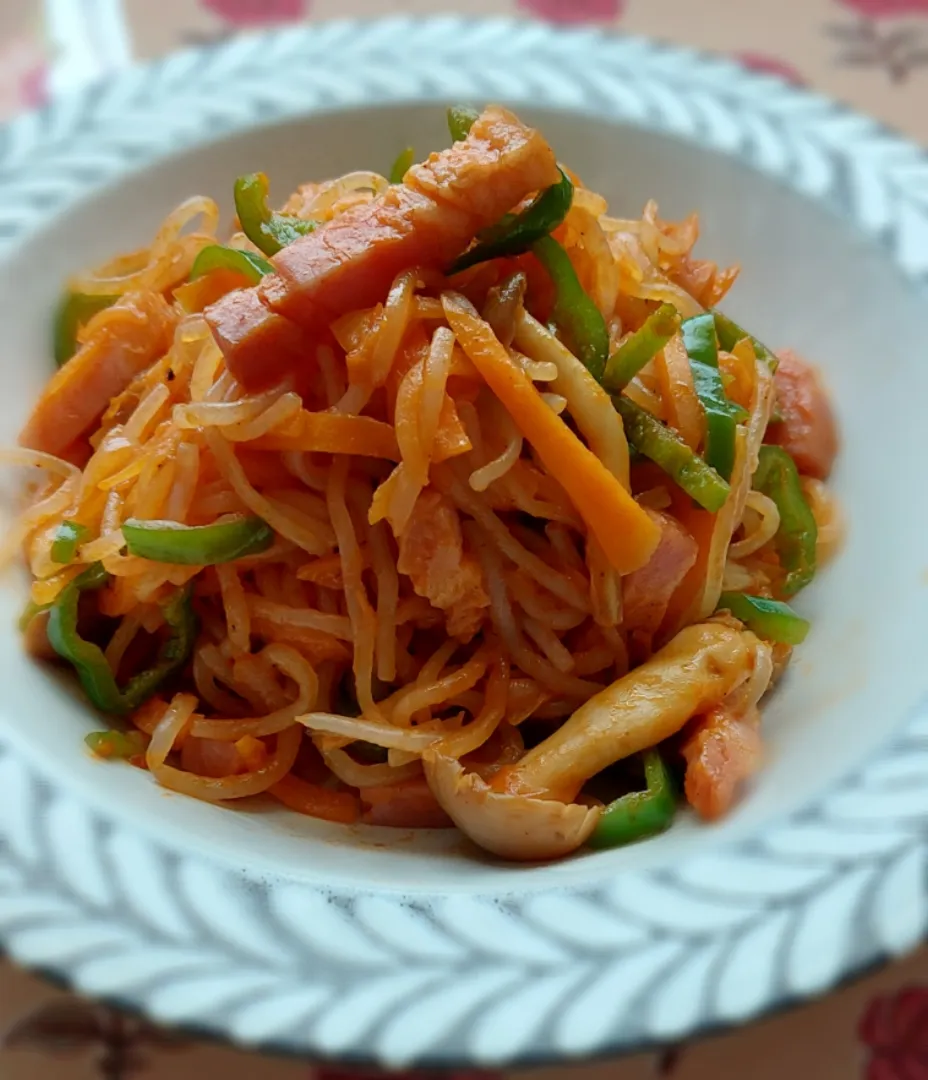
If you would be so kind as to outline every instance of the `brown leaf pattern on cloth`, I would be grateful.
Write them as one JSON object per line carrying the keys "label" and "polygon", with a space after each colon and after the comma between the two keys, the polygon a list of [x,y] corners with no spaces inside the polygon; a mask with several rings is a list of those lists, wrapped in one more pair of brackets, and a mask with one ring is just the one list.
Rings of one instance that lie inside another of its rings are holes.
{"label": "brown leaf pattern on cloth", "polygon": [[100,1080],[127,1080],[147,1066],[149,1052],[154,1049],[175,1049],[184,1045],[166,1030],[108,1007],[79,999],[59,997],[17,1020],[0,1041],[2,1048],[16,1050],[35,1050],[51,1055],[90,1055]]}
{"label": "brown leaf pattern on cloth", "polygon": [[859,17],[857,22],[831,25],[826,30],[842,47],[837,57],[838,63],[845,66],[882,68],[894,84],[906,83],[915,70],[928,65],[928,34],[921,20],[928,19],[928,0],[840,0],[842,6]]}
{"label": "brown leaf pattern on cloth", "polygon": [[655,1067],[655,1072],[658,1077],[670,1077],[676,1074],[680,1065],[684,1051],[684,1046],[678,1045],[670,1047],[664,1051],[658,1056]]}

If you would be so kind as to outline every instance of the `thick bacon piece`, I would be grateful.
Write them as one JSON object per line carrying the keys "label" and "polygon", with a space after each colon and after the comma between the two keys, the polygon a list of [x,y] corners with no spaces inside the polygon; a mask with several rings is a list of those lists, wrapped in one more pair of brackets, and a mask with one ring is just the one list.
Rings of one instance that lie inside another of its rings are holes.
{"label": "thick bacon piece", "polygon": [[691,535],[673,518],[668,515],[648,510],[648,516],[660,527],[661,535],[658,545],[647,564],[623,578],[623,623],[627,629],[644,636],[648,644],[661,625],[673,594],[697,559],[698,545]]}
{"label": "thick bacon piece", "polygon": [[778,354],[779,364],[775,377],[778,410],[783,420],[769,426],[765,441],[779,445],[791,455],[801,473],[824,481],[830,473],[839,448],[837,425],[828,396],[815,369],[791,350],[784,350]]}
{"label": "thick bacon piece", "polygon": [[686,763],[685,792],[688,801],[704,820],[715,821],[727,814],[735,802],[743,784],[755,773],[761,764],[763,749],[760,731],[760,715],[755,706],[746,713],[738,713],[726,708],[724,703],[710,711],[698,721],[681,748]]}
{"label": "thick bacon piece", "polygon": [[159,294],[148,292],[128,293],[110,307],[94,317],[84,330],[84,341],[77,353],[59,369],[46,386],[20,436],[20,445],[56,455],[71,454],[73,445],[83,436],[88,435],[113,400],[123,392],[133,379],[166,353],[170,347],[176,323],[176,313]]}
{"label": "thick bacon piece", "polygon": [[206,317],[233,373],[249,390],[269,386],[299,359],[292,346],[296,338],[279,321],[280,315],[303,329],[309,339],[336,318],[350,310],[371,305],[384,298],[397,272],[413,267],[443,269],[483,229],[491,225],[529,194],[557,182],[559,175],[553,151],[537,131],[527,127],[506,110],[493,105],[478,118],[466,139],[411,168],[401,183],[369,203],[354,207],[283,249],[272,259],[276,270],[253,289],[230,294],[207,309]]}

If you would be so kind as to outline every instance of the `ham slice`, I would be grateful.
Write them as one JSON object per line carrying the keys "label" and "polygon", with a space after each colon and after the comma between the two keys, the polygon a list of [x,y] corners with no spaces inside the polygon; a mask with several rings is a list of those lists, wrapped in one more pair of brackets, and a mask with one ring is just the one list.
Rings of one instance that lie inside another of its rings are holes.
{"label": "ham slice", "polygon": [[731,809],[743,785],[757,770],[761,764],[763,749],[760,728],[760,716],[756,707],[741,714],[728,710],[724,703],[699,719],[680,749],[686,762],[685,793],[688,801],[704,820],[713,821],[722,817]]}
{"label": "ham slice", "polygon": [[660,542],[646,565],[623,578],[623,624],[627,630],[639,634],[648,645],[662,623],[672,596],[698,557],[698,545],[694,538],[671,516],[647,509],[648,516],[660,527]]}
{"label": "ham slice", "polygon": [[460,521],[456,509],[445,497],[433,490],[427,490],[419,496],[409,521],[399,541],[398,570],[409,577],[416,593],[446,613],[448,635],[468,641],[480,627],[487,613],[489,598],[484,588],[481,570],[475,558],[464,551]]}
{"label": "ham slice", "polygon": [[83,344],[75,355],[61,367],[46,386],[20,436],[20,445],[52,454],[72,456],[75,443],[90,432],[115,397],[124,392],[133,380],[167,352],[173,339],[177,315],[160,294],[150,292],[126,293],[111,307],[99,313],[85,327]]}
{"label": "ham slice", "polygon": [[280,318],[301,329],[309,341],[334,319],[352,309],[369,306],[383,299],[398,272],[413,267],[443,269],[483,229],[491,225],[531,193],[558,182],[559,175],[553,151],[537,131],[527,127],[506,110],[493,105],[478,118],[466,139],[412,167],[400,183],[369,203],[352,208],[286,247],[272,259],[276,271],[254,288],[231,293],[206,310],[206,318],[233,374],[249,391],[270,385],[300,361],[299,333]]}
{"label": "ham slice", "polygon": [[792,457],[801,473],[823,480],[829,476],[838,451],[837,426],[828,396],[814,367],[789,349],[778,353],[779,364],[775,377],[777,408],[783,420],[769,425],[764,441],[783,447]]}

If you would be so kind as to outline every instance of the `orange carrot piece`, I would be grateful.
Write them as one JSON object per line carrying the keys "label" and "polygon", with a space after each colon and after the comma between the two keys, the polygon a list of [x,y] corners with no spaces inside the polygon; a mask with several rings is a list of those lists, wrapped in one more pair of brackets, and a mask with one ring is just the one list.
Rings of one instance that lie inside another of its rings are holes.
{"label": "orange carrot piece", "polygon": [[281,642],[291,645],[313,664],[328,662],[344,663],[350,661],[351,653],[346,645],[328,633],[310,628],[276,623],[264,617],[253,616],[251,622],[252,630],[255,635],[266,642]]}
{"label": "orange carrot piece", "polygon": [[250,280],[242,274],[226,269],[217,269],[194,280],[183,284],[174,289],[173,296],[187,313],[199,313],[228,293],[234,290],[249,287]]}
{"label": "orange carrot piece", "polygon": [[344,585],[341,557],[339,551],[316,558],[297,569],[296,576],[299,580],[307,581],[328,589],[343,589]]}
{"label": "orange carrot piece", "polygon": [[725,388],[728,398],[749,410],[754,390],[755,376],[755,355],[748,339],[737,344],[731,353],[721,351],[719,355],[719,365],[726,382]]}
{"label": "orange carrot piece", "polygon": [[357,796],[348,791],[334,791],[302,780],[292,775],[287,775],[269,789],[270,793],[290,809],[305,815],[343,824],[353,824],[358,820],[361,810]]}
{"label": "orange carrot piece", "polygon": [[252,441],[247,445],[252,449],[271,451],[306,451],[349,454],[399,461],[399,453],[393,428],[389,424],[364,416],[302,410],[279,428]]}
{"label": "orange carrot piece", "polygon": [[690,361],[683,345],[682,339],[679,335],[669,341],[666,347],[656,355],[655,364],[660,384],[662,397],[670,424],[681,436],[690,448],[696,451],[704,437],[705,417],[703,408],[696,394]]}
{"label": "orange carrot piece", "polygon": [[248,771],[256,771],[261,768],[267,763],[268,753],[265,743],[251,735],[246,735],[235,742],[234,746]]}
{"label": "orange carrot piece", "polygon": [[459,416],[454,399],[446,395],[443,401],[440,413],[439,424],[432,450],[432,462],[438,463],[468,452],[472,449],[472,444]]}
{"label": "orange carrot piece", "polygon": [[460,343],[489,386],[510,414],[523,435],[532,443],[549,473],[563,486],[615,569],[622,574],[630,573],[646,564],[659,542],[660,530],[629,493],[544,401],[527,376],[515,366],[489,326],[462,296],[446,295],[443,299],[447,318]]}

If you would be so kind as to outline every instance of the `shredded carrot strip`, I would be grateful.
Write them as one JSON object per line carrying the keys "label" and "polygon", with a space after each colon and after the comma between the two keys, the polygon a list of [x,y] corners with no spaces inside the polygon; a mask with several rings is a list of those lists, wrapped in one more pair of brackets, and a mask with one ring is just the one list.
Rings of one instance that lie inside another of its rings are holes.
{"label": "shredded carrot strip", "polygon": [[360,816],[360,803],[356,795],[346,791],[334,791],[302,780],[292,775],[286,775],[269,789],[270,793],[290,809],[309,816],[344,824],[354,824]]}
{"label": "shredded carrot strip", "polygon": [[225,269],[217,269],[195,280],[177,287],[174,291],[174,297],[187,313],[198,313],[232,290],[249,286],[250,282],[244,275]]}
{"label": "shredded carrot strip", "polygon": [[439,425],[432,448],[432,461],[436,463],[467,453],[472,449],[472,444],[460,418],[454,400],[446,394],[443,401],[439,419]]}
{"label": "shredded carrot strip", "polygon": [[325,556],[322,556],[298,568],[296,572],[296,577],[301,580],[311,582],[325,588],[342,590],[344,586],[340,554],[336,552]]}
{"label": "shredded carrot strip", "polygon": [[256,771],[265,765],[269,756],[265,743],[251,735],[246,735],[235,742],[235,748],[245,765],[248,771]]}
{"label": "shredded carrot strip", "polygon": [[279,642],[292,645],[313,664],[329,661],[344,662],[351,659],[351,654],[346,645],[327,632],[309,627],[279,623],[269,618],[261,616],[253,616],[251,621],[254,634],[267,642]]}
{"label": "shredded carrot strip", "polygon": [[745,408],[750,409],[754,392],[756,356],[753,348],[747,338],[736,344],[732,352],[721,351],[719,358],[720,367],[727,382],[725,387],[727,396],[733,401]]}
{"label": "shredded carrot strip", "polygon": [[280,428],[249,442],[249,448],[265,451],[299,451],[357,455],[399,461],[399,453],[393,427],[370,417],[302,410],[282,424]]}
{"label": "shredded carrot strip", "polygon": [[550,474],[564,486],[578,510],[598,539],[611,564],[621,573],[630,573],[646,563],[660,541],[659,529],[621,484],[548,406],[525,374],[515,366],[489,326],[463,297],[445,293],[443,300],[448,320],[464,350],[508,411],[523,434],[533,445]]}
{"label": "shredded carrot strip", "polygon": [[681,339],[678,335],[670,341],[655,357],[655,366],[659,379],[662,399],[671,426],[676,429],[691,449],[697,450],[704,436],[705,420],[703,408],[696,394],[690,363]]}

